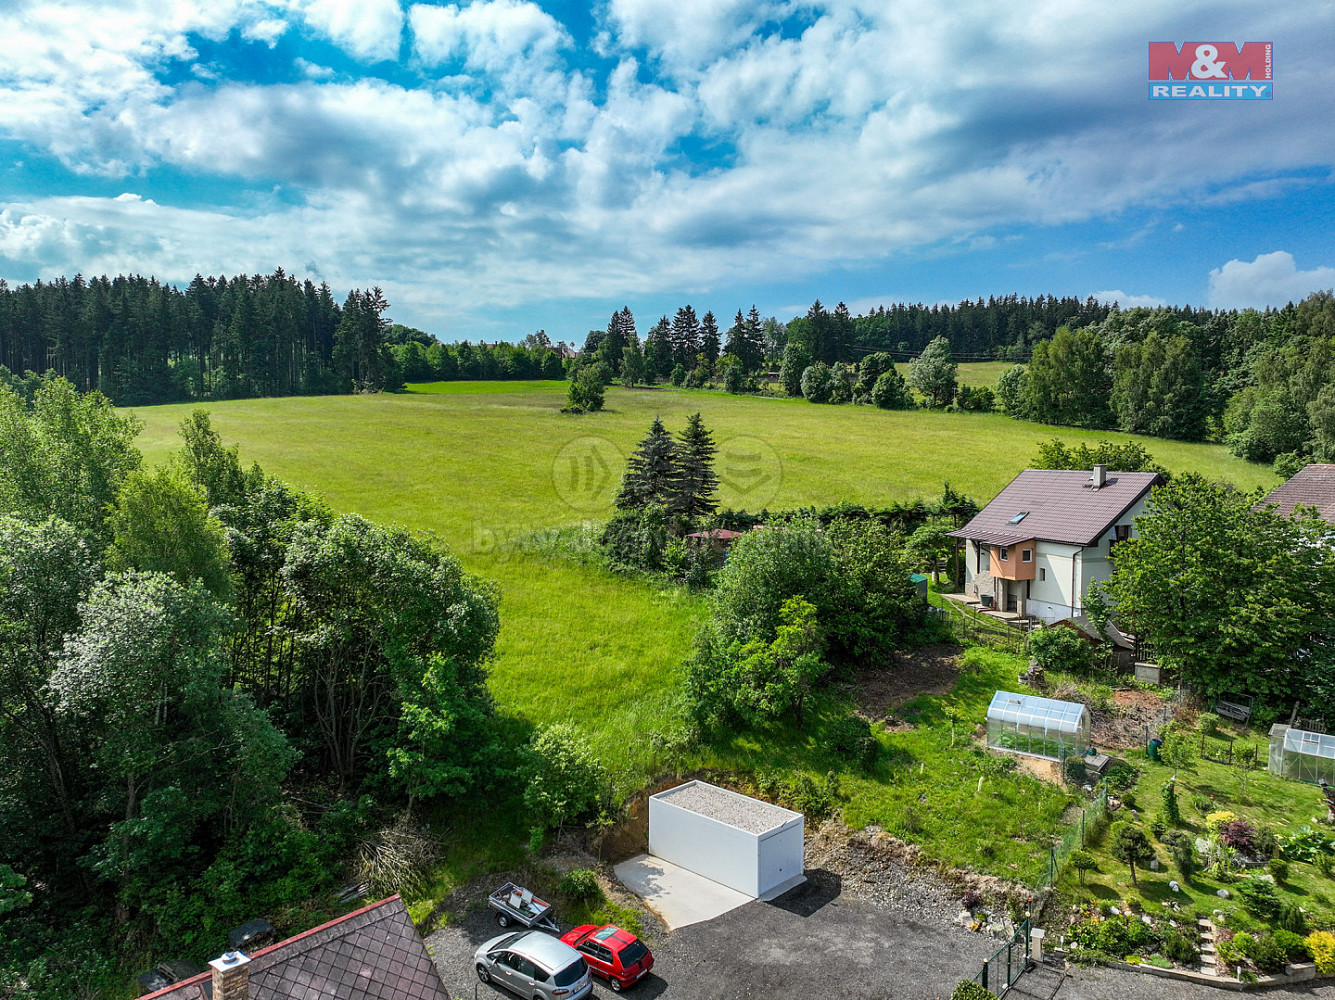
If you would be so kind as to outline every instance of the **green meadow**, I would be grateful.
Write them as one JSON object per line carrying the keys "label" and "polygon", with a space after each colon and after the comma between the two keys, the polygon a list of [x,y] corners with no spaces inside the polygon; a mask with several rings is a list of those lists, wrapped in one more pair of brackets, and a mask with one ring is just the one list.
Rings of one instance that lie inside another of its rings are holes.
{"label": "green meadow", "polygon": [[[239,443],[243,460],[323,497],[336,510],[432,533],[454,551],[469,570],[500,585],[503,628],[492,675],[492,689],[503,711],[536,724],[569,719],[586,728],[607,761],[632,781],[653,767],[648,733],[672,725],[679,670],[705,606],[700,597],[527,551],[523,544],[534,530],[606,520],[626,458],[657,415],[675,432],[698,410],[720,445],[721,505],[773,509],[846,500],[872,505],[936,495],[943,481],[984,502],[1032,460],[1040,443],[1057,435],[1070,442],[1126,436],[1016,422],[1002,415],[880,411],[870,407],[818,406],[799,400],[732,396],[704,390],[610,388],[603,413],[563,416],[564,384],[547,382],[431,384],[400,394],[241,400],[206,405],[225,443]],[[1219,446],[1142,439],[1148,450],[1173,471],[1195,470],[1249,489],[1278,482],[1268,469],[1240,461]],[[160,461],[178,447],[177,427],[195,405],[138,408],[144,427],[139,443],[150,461]]]}

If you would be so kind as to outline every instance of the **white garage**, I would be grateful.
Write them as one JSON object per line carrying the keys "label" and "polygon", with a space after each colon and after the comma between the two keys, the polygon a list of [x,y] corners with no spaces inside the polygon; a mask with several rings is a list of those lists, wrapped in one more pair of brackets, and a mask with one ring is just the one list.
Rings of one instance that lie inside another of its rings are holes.
{"label": "white garage", "polygon": [[650,854],[754,898],[777,895],[804,880],[804,818],[802,814],[697,780],[657,793],[649,798],[649,846]]}

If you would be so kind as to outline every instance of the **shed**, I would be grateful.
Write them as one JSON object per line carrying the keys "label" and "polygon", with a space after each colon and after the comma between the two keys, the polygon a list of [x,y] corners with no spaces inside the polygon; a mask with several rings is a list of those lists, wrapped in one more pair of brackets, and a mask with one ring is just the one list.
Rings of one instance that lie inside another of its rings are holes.
{"label": "shed", "polygon": [[1073,755],[1083,755],[1089,747],[1090,715],[1088,708],[1082,704],[998,690],[994,695],[987,712],[987,746],[1005,751],[1059,761]]}
{"label": "shed", "polygon": [[801,882],[804,875],[804,819],[803,814],[697,780],[652,795],[649,800],[649,850],[652,855],[754,898],[771,895]]}
{"label": "shed", "polygon": [[1323,734],[1291,728],[1277,723],[1270,730],[1269,764],[1268,769],[1271,773],[1292,779],[1316,784],[1322,781],[1335,785],[1335,735]]}

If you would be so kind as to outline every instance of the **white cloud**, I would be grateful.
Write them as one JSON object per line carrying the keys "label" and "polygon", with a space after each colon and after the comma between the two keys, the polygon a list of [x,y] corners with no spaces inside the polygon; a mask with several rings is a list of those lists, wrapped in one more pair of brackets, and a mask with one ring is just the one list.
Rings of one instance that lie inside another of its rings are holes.
{"label": "white cloud", "polygon": [[1335,267],[1323,266],[1300,272],[1292,255],[1284,250],[1258,255],[1251,263],[1235,259],[1210,271],[1208,300],[1213,308],[1281,307],[1291,301],[1298,302],[1313,292],[1335,287]]}
{"label": "white cloud", "polygon": [[1167,304],[1166,300],[1156,296],[1148,295],[1132,295],[1119,290],[1106,290],[1093,293],[1093,297],[1100,302],[1111,305],[1115,303],[1124,309],[1141,307],[1152,308],[1163,306]]}
{"label": "white cloud", "polygon": [[302,11],[308,23],[350,54],[366,62],[396,59],[399,54],[404,18],[398,0],[304,0]]}
{"label": "white cloud", "polygon": [[278,18],[269,18],[257,21],[242,29],[242,37],[248,40],[259,41],[273,48],[278,40],[287,29],[288,25],[286,21]]}

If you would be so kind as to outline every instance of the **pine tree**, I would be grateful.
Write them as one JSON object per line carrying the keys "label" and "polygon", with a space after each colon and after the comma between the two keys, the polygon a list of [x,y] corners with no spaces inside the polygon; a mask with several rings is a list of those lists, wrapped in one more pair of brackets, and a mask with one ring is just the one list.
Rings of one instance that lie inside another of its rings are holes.
{"label": "pine tree", "polygon": [[717,449],[712,436],[703,423],[700,412],[689,417],[686,429],[680,435],[679,457],[680,477],[680,497],[673,510],[691,517],[703,517],[712,514],[718,506],[713,497],[717,490],[719,481],[713,470],[713,464]]}
{"label": "pine tree", "polygon": [[702,352],[711,369],[718,358],[720,353],[720,340],[717,322],[712,312],[708,310],[700,322]]}
{"label": "pine tree", "polygon": [[637,510],[656,504],[669,508],[674,506],[680,493],[680,463],[677,445],[660,420],[656,417],[646,438],[642,440],[628,461],[627,469],[614,505],[620,510]]}
{"label": "pine tree", "polygon": [[758,371],[764,366],[766,353],[765,336],[764,329],[756,306],[753,304],[747,315],[744,330],[744,342],[747,350],[740,356],[748,373]]}
{"label": "pine tree", "polygon": [[700,351],[700,331],[699,324],[692,306],[686,305],[678,310],[671,324],[671,340],[674,360],[688,369],[694,367],[696,354]]}
{"label": "pine tree", "polygon": [[654,326],[646,339],[645,348],[646,366],[651,378],[660,377],[668,377],[674,366],[674,358],[671,337],[671,323],[664,315]]}

